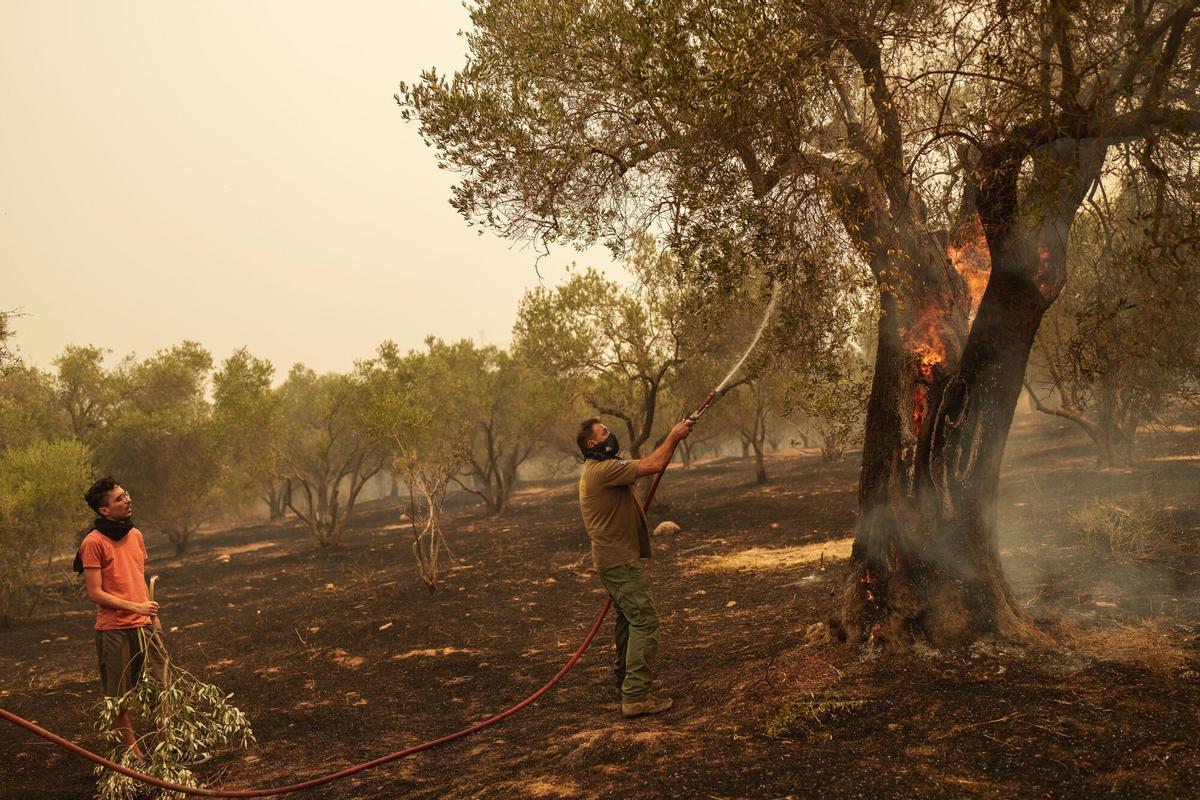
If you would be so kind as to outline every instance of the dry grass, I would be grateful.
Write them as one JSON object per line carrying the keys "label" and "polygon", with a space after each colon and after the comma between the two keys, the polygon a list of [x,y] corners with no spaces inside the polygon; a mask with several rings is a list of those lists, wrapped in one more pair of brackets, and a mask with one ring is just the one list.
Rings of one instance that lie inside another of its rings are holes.
{"label": "dry grass", "polygon": [[818,695],[796,696],[785,701],[777,714],[767,722],[765,733],[772,738],[802,738],[810,742],[832,740],[832,734],[823,728],[828,724],[850,716],[867,706],[867,700],[846,699],[826,693]]}
{"label": "dry grass", "polygon": [[693,570],[698,571],[716,571],[746,569],[759,570],[773,570],[786,569],[807,564],[848,559],[853,545],[853,537],[801,546],[781,548],[752,548],[728,554],[697,557]]}
{"label": "dry grass", "polygon": [[1169,624],[1162,619],[1154,618],[1131,625],[1117,623],[1095,628],[1072,627],[1061,632],[1066,645],[1088,659],[1113,661],[1144,668],[1159,674],[1174,674],[1185,668],[1190,662],[1188,653],[1176,643],[1178,637],[1174,635]]}
{"label": "dry grass", "polygon": [[1117,561],[1133,561],[1161,557],[1169,550],[1174,540],[1175,527],[1169,514],[1162,510],[1159,503],[1147,493],[1141,493],[1128,502],[1120,504],[1103,500],[1093,501],[1070,515],[1069,522],[1088,545],[1098,552]]}

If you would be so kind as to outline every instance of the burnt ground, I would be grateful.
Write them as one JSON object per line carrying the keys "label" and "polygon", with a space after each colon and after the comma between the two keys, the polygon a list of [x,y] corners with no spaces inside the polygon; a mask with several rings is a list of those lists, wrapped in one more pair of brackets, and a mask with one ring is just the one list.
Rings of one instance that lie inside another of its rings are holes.
{"label": "burnt ground", "polygon": [[[1083,436],[1041,417],[1019,417],[1009,448],[999,514],[1006,566],[1019,596],[1043,618],[1058,644],[1050,653],[986,645],[955,652],[920,649],[902,656],[873,654],[845,644],[805,644],[805,629],[834,613],[855,516],[856,466],[823,464],[816,455],[789,453],[770,458],[771,484],[755,486],[751,462],[729,457],[671,471],[664,484],[667,512],[683,531],[656,538],[653,574],[662,622],[661,673],[677,705],[663,716],[624,721],[610,676],[611,621],[574,671],[533,707],[481,734],[298,796],[315,798],[736,797],[1192,797],[1200,795],[1200,557],[1200,436],[1193,430],[1148,438],[1137,470],[1097,472]],[[381,501],[363,508],[339,549],[315,553],[304,530],[288,522],[204,533],[183,560],[147,534],[173,659],[229,692],[252,720],[259,744],[222,753],[196,772],[213,787],[256,788],[312,777],[460,729],[520,700],[553,675],[579,643],[605,597],[590,569],[571,478],[521,490],[510,513],[492,520],[466,499],[452,504],[445,528],[458,560],[435,595],[418,583],[400,511]],[[81,598],[0,632],[0,706],[91,747],[101,744],[90,723],[98,699],[89,605]],[[1149,491],[1176,519],[1180,541],[1166,559],[1122,565],[1095,554],[1072,531],[1067,514],[1091,497],[1126,499]],[[0,797],[78,798],[91,796],[91,766],[6,724],[0,731]],[[819,713],[804,726],[782,724],[806,710],[826,711],[844,701],[839,714]]]}

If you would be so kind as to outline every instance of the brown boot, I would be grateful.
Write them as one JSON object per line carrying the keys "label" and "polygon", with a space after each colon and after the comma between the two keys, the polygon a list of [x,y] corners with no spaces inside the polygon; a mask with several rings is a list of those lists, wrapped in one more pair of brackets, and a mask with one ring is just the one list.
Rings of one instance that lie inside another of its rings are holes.
{"label": "brown boot", "polygon": [[623,700],[622,705],[622,715],[627,718],[632,718],[644,715],[661,713],[671,708],[673,704],[672,698],[649,693],[641,699],[635,701]]}

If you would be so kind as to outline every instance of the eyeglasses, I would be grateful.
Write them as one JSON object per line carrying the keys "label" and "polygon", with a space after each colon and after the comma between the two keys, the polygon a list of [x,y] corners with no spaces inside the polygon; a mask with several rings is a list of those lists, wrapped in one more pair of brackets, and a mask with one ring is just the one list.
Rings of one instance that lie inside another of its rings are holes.
{"label": "eyeglasses", "polygon": [[131,500],[131,495],[126,491],[120,495],[112,499],[110,502],[115,503],[126,502]]}

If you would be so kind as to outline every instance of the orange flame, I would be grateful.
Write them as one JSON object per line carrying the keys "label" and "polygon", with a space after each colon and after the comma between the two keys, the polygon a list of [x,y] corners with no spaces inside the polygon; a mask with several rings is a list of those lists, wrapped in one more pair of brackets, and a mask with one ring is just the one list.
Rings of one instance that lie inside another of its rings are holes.
{"label": "orange flame", "polygon": [[952,264],[965,282],[971,297],[969,320],[973,320],[987,285],[990,273],[990,252],[981,221],[977,214],[951,237],[951,242],[947,248],[947,254]]}
{"label": "orange flame", "polygon": [[919,374],[912,398],[911,413],[912,436],[919,439],[922,424],[927,412],[928,387],[934,384],[934,367],[947,361],[947,352],[940,323],[945,314],[937,298],[932,298],[924,308],[916,323],[910,328],[901,328],[900,333],[905,341],[908,350],[916,357]]}
{"label": "orange flame", "polygon": [[928,384],[933,383],[933,367],[946,361],[946,347],[943,341],[940,326],[944,313],[935,299],[926,306],[915,324],[911,328],[901,329],[900,333],[906,339],[910,352],[914,353],[917,357],[922,379]]}

